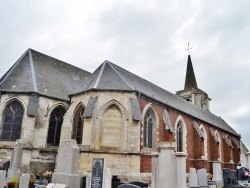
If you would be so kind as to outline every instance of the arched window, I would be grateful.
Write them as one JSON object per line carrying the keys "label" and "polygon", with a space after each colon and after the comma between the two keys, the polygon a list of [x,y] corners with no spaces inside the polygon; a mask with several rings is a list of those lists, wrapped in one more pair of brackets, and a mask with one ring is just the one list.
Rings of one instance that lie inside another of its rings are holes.
{"label": "arched window", "polygon": [[184,133],[183,126],[180,120],[177,125],[176,134],[177,148],[177,152],[183,152],[184,150],[183,146],[184,142],[183,139]]}
{"label": "arched window", "polygon": [[2,122],[2,131],[0,131],[1,133],[1,140],[9,140],[14,141],[18,139],[20,139],[21,133],[22,122],[23,116],[23,108],[21,104],[21,103],[16,100],[7,105],[3,113]]}
{"label": "arched window", "polygon": [[76,111],[74,118],[73,124],[72,139],[75,139],[77,142],[77,144],[82,144],[82,138],[83,130],[84,120],[83,115],[84,111],[84,107],[80,105]]}
{"label": "arched window", "polygon": [[60,141],[61,128],[63,121],[63,117],[66,111],[66,109],[64,107],[60,106],[56,108],[55,108],[52,112],[50,117],[48,133],[47,140],[47,145],[56,146],[58,146]]}
{"label": "arched window", "polygon": [[152,148],[153,146],[153,128],[155,127],[156,117],[155,119],[155,114],[152,108],[149,108],[145,114],[144,116],[143,129],[143,146],[148,148]]}
{"label": "arched window", "polygon": [[206,159],[207,157],[207,137],[205,129],[202,124],[200,127],[201,133],[202,131],[202,136],[204,144],[203,155]]}

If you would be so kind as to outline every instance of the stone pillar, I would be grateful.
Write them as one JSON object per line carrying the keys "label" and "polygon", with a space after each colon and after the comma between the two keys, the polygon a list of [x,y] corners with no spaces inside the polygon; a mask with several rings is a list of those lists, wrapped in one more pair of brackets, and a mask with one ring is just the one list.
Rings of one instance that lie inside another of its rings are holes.
{"label": "stone pillar", "polygon": [[8,172],[7,181],[10,181],[15,175],[19,179],[21,166],[23,151],[22,149],[23,143],[21,139],[19,139],[15,142],[13,151],[10,163],[10,169],[9,167]]}
{"label": "stone pillar", "polygon": [[156,185],[156,176],[157,162],[159,154],[158,152],[154,152],[150,154],[151,156],[152,167],[151,172],[152,172],[151,181],[150,179],[151,185],[150,183],[151,188],[156,188],[155,183]]}
{"label": "stone pillar", "polygon": [[[160,142],[158,146],[160,150],[159,156],[156,163],[156,171],[155,178],[156,176],[155,188],[177,188],[176,185],[176,163],[174,154],[174,150],[176,147],[176,143],[170,142]],[[177,187],[180,188],[182,187]]]}
{"label": "stone pillar", "polygon": [[186,161],[187,153],[183,152],[177,152],[175,153],[176,159],[176,181],[177,179],[176,186],[178,188],[186,188]]}

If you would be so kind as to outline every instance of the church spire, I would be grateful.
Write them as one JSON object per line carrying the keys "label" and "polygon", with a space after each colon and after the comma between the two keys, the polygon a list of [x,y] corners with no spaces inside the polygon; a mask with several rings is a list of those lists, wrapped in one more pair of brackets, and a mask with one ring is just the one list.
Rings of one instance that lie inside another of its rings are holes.
{"label": "church spire", "polygon": [[187,65],[186,74],[185,85],[184,90],[188,90],[194,88],[198,88],[194,72],[192,63],[191,58],[190,54],[189,56],[188,54],[188,58]]}
{"label": "church spire", "polygon": [[195,76],[191,58],[190,53],[190,49],[193,49],[189,47],[189,42],[188,45],[188,49],[185,50],[188,51],[188,57],[185,82],[184,90],[177,91],[176,94],[177,95],[182,98],[194,104],[195,105],[200,106],[200,107],[209,111],[209,102],[211,99],[209,98],[207,93],[198,88],[198,87]]}

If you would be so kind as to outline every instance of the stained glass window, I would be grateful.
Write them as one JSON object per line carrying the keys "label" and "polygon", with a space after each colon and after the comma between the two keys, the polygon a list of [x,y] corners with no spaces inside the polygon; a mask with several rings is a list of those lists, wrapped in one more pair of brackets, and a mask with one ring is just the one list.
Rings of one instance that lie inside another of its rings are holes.
{"label": "stained glass window", "polygon": [[180,121],[177,126],[176,138],[177,140],[177,152],[183,152],[183,127]]}
{"label": "stained glass window", "polygon": [[23,114],[23,108],[20,102],[19,102],[15,100],[8,105],[6,107],[3,114],[2,122],[1,140],[9,140],[14,141],[18,139],[20,139],[21,133],[22,124]]}
{"label": "stained glass window", "polygon": [[143,136],[143,146],[148,148],[152,148],[153,146],[153,129],[155,125],[154,126],[155,120],[155,115],[152,109],[150,107],[145,114],[144,118],[144,122],[143,131],[144,129]]}
{"label": "stained glass window", "polygon": [[63,117],[66,111],[66,109],[61,106],[55,108],[51,114],[50,118],[48,134],[47,139],[47,145],[56,146],[58,146],[60,141],[61,128],[63,121]]}
{"label": "stained glass window", "polygon": [[72,138],[73,140],[74,138],[77,142],[77,144],[82,144],[82,138],[83,130],[84,120],[83,116],[84,110],[83,106],[80,106],[77,110],[75,114],[73,127]]}

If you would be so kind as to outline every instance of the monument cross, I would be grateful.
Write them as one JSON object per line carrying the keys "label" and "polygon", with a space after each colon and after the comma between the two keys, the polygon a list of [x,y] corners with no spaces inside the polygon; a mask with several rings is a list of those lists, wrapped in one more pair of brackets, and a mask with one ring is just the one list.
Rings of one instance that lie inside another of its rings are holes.
{"label": "monument cross", "polygon": [[190,50],[193,49],[189,47],[189,41],[188,44],[188,48],[184,50],[189,52],[188,53],[190,56]]}

